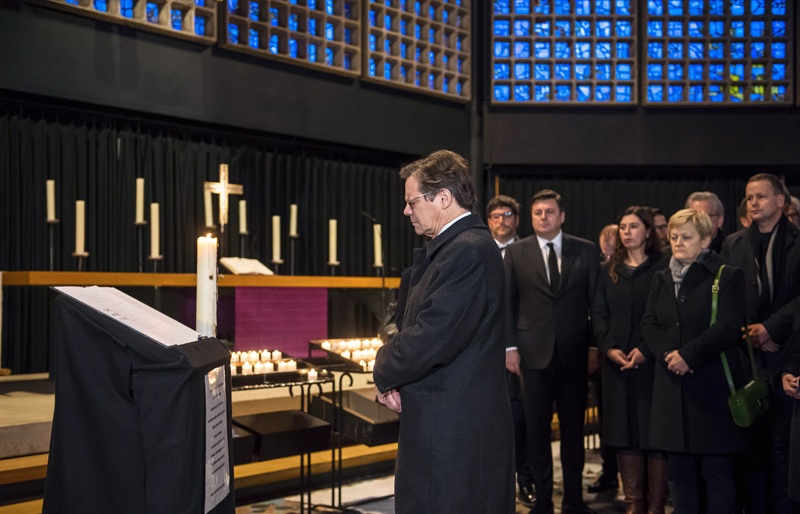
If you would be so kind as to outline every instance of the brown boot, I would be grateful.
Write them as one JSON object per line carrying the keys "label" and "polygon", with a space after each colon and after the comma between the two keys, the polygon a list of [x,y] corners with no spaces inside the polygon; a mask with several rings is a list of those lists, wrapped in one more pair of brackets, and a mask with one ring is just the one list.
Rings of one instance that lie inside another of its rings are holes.
{"label": "brown boot", "polygon": [[651,453],[647,455],[648,471],[648,491],[647,495],[648,505],[647,514],[665,514],[665,506],[668,495],[668,461],[666,457],[657,453]]}
{"label": "brown boot", "polygon": [[626,451],[620,451],[617,455],[625,503],[627,503],[626,514],[645,514],[645,503],[643,494],[644,478],[644,470],[643,459],[641,453]]}

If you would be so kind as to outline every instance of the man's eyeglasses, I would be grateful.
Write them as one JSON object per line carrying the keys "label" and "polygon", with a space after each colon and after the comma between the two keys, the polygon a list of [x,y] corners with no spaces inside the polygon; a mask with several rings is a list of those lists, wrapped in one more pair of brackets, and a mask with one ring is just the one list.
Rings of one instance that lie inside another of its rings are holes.
{"label": "man's eyeglasses", "polygon": [[405,203],[413,210],[415,205],[419,200],[421,198],[426,196],[430,194],[432,194],[432,192],[428,192],[430,193],[424,193],[420,195],[405,200]]}
{"label": "man's eyeglasses", "polygon": [[501,220],[502,219],[506,219],[510,218],[515,215],[514,214],[511,210],[500,213],[496,213],[489,216],[492,220],[497,221]]}

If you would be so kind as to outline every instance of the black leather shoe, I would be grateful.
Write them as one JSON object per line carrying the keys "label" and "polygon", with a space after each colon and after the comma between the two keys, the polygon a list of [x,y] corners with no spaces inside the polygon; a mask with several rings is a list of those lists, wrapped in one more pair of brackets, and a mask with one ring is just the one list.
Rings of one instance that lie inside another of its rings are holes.
{"label": "black leather shoe", "polygon": [[554,507],[552,502],[545,505],[539,498],[533,500],[534,501],[531,509],[528,514],[554,514]]}
{"label": "black leather shoe", "polygon": [[591,484],[587,487],[587,491],[594,494],[599,493],[610,490],[616,490],[618,487],[618,483],[616,475],[610,476],[602,472],[597,479]]}
{"label": "black leather shoe", "polygon": [[535,500],[535,496],[534,489],[532,484],[527,484],[519,483],[519,490],[518,497],[521,503],[526,507],[530,508],[534,506]]}
{"label": "black leather shoe", "polygon": [[574,506],[572,505],[562,504],[561,514],[598,514],[594,510],[584,503]]}

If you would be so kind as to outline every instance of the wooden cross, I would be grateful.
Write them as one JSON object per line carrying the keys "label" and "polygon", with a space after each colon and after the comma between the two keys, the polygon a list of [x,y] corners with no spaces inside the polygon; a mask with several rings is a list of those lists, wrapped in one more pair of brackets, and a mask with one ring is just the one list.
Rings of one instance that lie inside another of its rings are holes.
{"label": "wooden cross", "polygon": [[228,222],[228,195],[243,195],[243,185],[231,184],[228,181],[229,170],[227,164],[220,164],[220,177],[219,182],[204,182],[204,190],[209,191],[214,194],[219,194],[219,204],[220,210],[219,221],[222,233],[224,231],[224,227]]}

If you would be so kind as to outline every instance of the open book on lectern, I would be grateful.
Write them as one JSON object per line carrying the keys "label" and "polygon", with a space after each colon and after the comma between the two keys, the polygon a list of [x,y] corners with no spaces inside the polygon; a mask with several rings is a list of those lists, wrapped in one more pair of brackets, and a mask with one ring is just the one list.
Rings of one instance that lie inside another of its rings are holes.
{"label": "open book on lectern", "polygon": [[92,286],[88,287],[70,286],[54,287],[54,289],[70,297],[100,313],[111,318],[148,338],[165,346],[173,346],[198,341],[199,333],[153,308],[112,287],[106,287]]}

